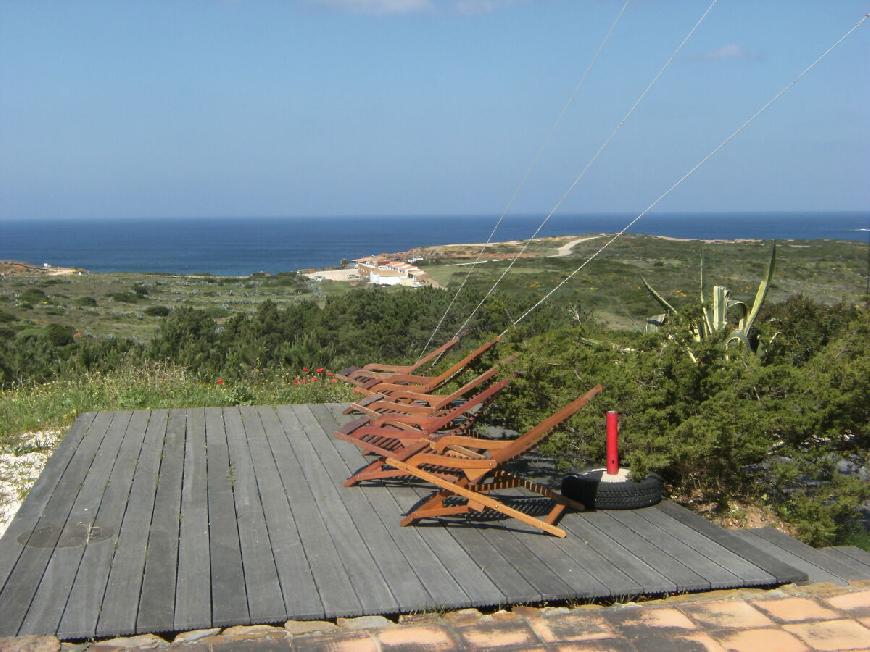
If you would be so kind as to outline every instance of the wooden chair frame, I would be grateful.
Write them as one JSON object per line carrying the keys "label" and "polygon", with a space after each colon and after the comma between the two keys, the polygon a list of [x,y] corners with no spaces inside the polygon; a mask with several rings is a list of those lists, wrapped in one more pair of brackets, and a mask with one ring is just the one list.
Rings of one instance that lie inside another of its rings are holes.
{"label": "wooden chair frame", "polygon": [[418,359],[417,361],[409,365],[395,365],[376,363],[371,363],[367,364],[362,367],[349,367],[336,374],[336,377],[356,384],[358,375],[367,381],[372,373],[412,373],[427,363],[436,360],[459,343],[459,338],[455,337]]}
{"label": "wooden chair frame", "polygon": [[[448,410],[443,410],[431,415],[383,415],[376,418],[364,417],[347,423],[334,433],[335,437],[353,443],[365,454],[372,454],[384,457],[389,455],[393,455],[408,442],[430,440],[446,434],[463,434],[467,432],[490,401],[512,381],[512,376],[493,384],[461,404]],[[463,422],[446,431],[442,429],[464,417]],[[356,483],[349,478],[345,484],[349,486]],[[377,461],[368,466],[376,467]]]}
{"label": "wooden chair frame", "polygon": [[451,393],[445,394],[422,393],[406,389],[399,389],[399,385],[391,394],[372,394],[351,404],[344,410],[344,414],[359,413],[370,416],[377,416],[385,414],[429,414],[445,408],[491,380],[499,373],[500,368],[513,362],[518,354],[512,354],[494,366]]}
{"label": "wooden chair frame", "polygon": [[365,394],[371,394],[376,393],[389,395],[397,391],[412,391],[427,394],[432,392],[450,381],[461,373],[471,364],[490,350],[498,343],[499,337],[484,343],[437,376],[428,376],[402,373],[396,374],[392,373],[376,374],[372,372],[367,381],[358,375],[352,382],[357,385],[356,391]]}
{"label": "wooden chair frame", "polygon": [[[574,415],[604,388],[597,385],[544,420],[526,433],[513,440],[487,440],[457,435],[448,435],[419,443],[414,449],[407,447],[398,454],[388,455],[380,466],[380,473],[393,471],[395,475],[411,476],[435,485],[439,489],[413,508],[402,520],[402,525],[409,525],[421,519],[480,513],[490,509],[559,537],[565,537],[565,531],[554,525],[568,507],[583,511],[585,507],[580,503],[564,497],[538,483],[506,472],[502,466],[533,448],[551,433],[554,428]],[[552,510],[541,519],[513,508],[489,494],[494,491],[519,487],[550,499],[555,503]],[[369,476],[378,472],[374,469],[370,469]]]}

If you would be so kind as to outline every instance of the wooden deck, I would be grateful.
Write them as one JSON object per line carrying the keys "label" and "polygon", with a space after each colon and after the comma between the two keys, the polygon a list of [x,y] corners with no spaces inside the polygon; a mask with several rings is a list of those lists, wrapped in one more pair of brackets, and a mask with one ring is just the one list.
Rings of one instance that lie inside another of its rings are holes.
{"label": "wooden deck", "polygon": [[172,631],[228,625],[557,600],[618,597],[806,581],[808,573],[782,560],[763,533],[740,538],[671,503],[633,512],[572,513],[561,520],[570,536],[558,540],[509,520],[468,521],[399,528],[400,515],[428,491],[420,486],[343,488],[340,482],[364,460],[352,445],[332,439],[342,405],[291,406],[139,411],[81,415],[57,450],[0,543],[0,635],[52,633],[67,639]]}

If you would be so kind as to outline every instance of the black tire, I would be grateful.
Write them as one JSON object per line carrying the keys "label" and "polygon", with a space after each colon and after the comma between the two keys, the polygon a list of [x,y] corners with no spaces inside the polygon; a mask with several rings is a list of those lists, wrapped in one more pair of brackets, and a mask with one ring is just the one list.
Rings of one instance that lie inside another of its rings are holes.
{"label": "black tire", "polygon": [[609,482],[600,481],[604,470],[597,470],[584,473],[570,475],[564,478],[561,487],[562,495],[582,503],[589,509],[606,510],[621,510],[636,509],[654,505],[661,501],[663,490],[661,478],[652,474],[637,482],[632,480]]}

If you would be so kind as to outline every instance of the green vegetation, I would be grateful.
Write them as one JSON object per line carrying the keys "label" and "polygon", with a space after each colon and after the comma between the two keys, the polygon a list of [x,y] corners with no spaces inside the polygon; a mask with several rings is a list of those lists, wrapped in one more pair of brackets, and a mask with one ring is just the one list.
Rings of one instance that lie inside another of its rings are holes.
{"label": "green vegetation", "polygon": [[[600,465],[603,459],[603,410],[616,408],[622,415],[623,456],[635,473],[659,472],[678,500],[712,506],[723,515],[746,504],[779,516],[810,544],[849,542],[867,547],[869,536],[858,527],[858,506],[868,498],[870,407],[868,401],[870,313],[865,305],[866,244],[846,242],[781,243],[776,252],[776,275],[765,269],[771,243],[701,243],[632,236],[618,242],[506,338],[493,355],[519,352],[517,366],[525,372],[491,409],[488,420],[520,431],[597,382],[605,384],[605,394],[541,447],[563,470]],[[309,280],[295,273],[234,278],[115,274],[47,278],[38,274],[3,277],[0,289],[0,446],[14,450],[23,431],[69,424],[76,414],[87,410],[348,400],[350,390],[323,370],[371,361],[398,362],[417,358],[453,293],[434,289],[378,288]],[[570,256],[550,257],[553,245],[535,244],[466,328],[463,349],[498,333],[601,244],[592,240],[578,244]],[[458,330],[505,264],[487,261],[470,280],[435,340],[438,344]],[[455,289],[470,268],[445,255],[429,260],[425,270],[442,283]],[[714,306],[697,289],[698,260],[703,252],[705,274],[717,283]],[[646,319],[663,304],[671,315],[657,332],[645,332]],[[748,347],[725,346],[737,328]],[[517,247],[501,244],[492,251],[510,255]],[[654,297],[640,277],[649,277],[656,288]],[[442,365],[462,354],[455,351]]]}

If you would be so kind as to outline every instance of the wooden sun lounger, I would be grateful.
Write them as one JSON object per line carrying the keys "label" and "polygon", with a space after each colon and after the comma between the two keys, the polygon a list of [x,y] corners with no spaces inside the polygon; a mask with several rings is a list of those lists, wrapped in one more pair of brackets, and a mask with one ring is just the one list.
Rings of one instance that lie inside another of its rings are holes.
{"label": "wooden sun lounger", "polygon": [[413,391],[421,393],[430,393],[447,383],[461,373],[471,364],[499,343],[498,337],[483,344],[471,352],[437,376],[429,376],[409,374],[384,374],[372,376],[366,383],[359,379],[356,379],[357,391],[368,394],[378,393],[388,395],[398,391]]}
{"label": "wooden sun lounger", "polygon": [[[392,469],[396,475],[412,476],[437,486],[438,490],[416,505],[400,522],[404,527],[422,519],[471,514],[481,514],[487,510],[493,510],[559,537],[565,537],[565,531],[554,525],[568,507],[580,510],[586,509],[582,504],[562,496],[545,486],[507,472],[500,467],[527,452],[539,443],[557,426],[575,414],[604,388],[597,385],[515,440],[488,440],[458,435],[447,435],[432,441],[416,442],[416,446],[406,446],[387,456],[382,465],[384,473]],[[539,518],[514,508],[490,494],[494,491],[521,488],[553,500],[554,506],[546,516]]]}
{"label": "wooden sun lounger", "polygon": [[373,363],[367,364],[362,367],[349,367],[336,374],[336,377],[356,384],[358,375],[365,383],[370,379],[372,373],[412,373],[427,363],[436,360],[458,344],[460,338],[454,337],[410,365],[393,365],[377,363]]}
{"label": "wooden sun lounger", "polygon": [[[511,382],[512,377],[495,383],[459,405],[452,408],[439,411],[430,415],[385,415],[374,418],[365,417],[349,422],[334,433],[335,437],[353,443],[364,453],[385,457],[392,454],[406,443],[411,441],[433,439],[446,434],[464,434],[468,431],[491,400]],[[356,483],[347,481],[348,486]]]}
{"label": "wooden sun lounger", "polygon": [[399,385],[391,394],[371,394],[351,404],[344,410],[344,414],[358,413],[370,416],[377,416],[385,414],[428,414],[447,407],[494,378],[499,372],[499,368],[511,363],[516,359],[517,354],[512,354],[495,366],[484,372],[450,394],[433,394],[416,392],[406,388],[398,389]]}

